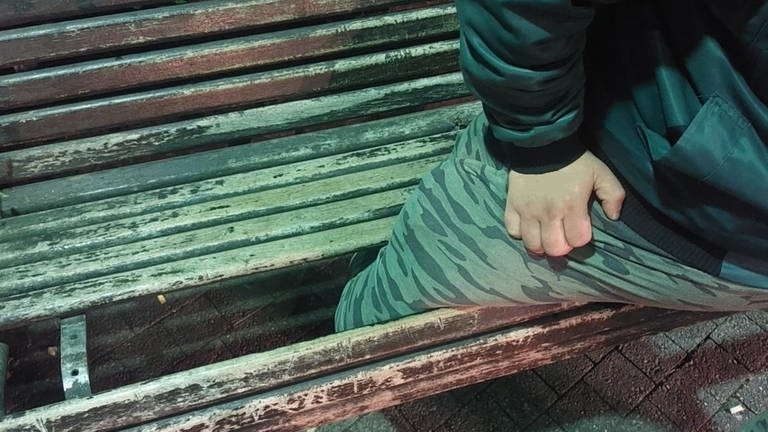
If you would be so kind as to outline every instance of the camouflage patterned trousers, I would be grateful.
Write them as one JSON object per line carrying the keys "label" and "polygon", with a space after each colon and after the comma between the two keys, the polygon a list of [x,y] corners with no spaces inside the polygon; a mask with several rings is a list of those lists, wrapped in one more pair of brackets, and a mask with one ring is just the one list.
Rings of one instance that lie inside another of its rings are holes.
{"label": "camouflage patterned trousers", "polygon": [[535,257],[527,253],[522,243],[507,234],[503,220],[506,197],[507,170],[488,154],[482,140],[486,119],[481,115],[459,135],[451,156],[423,178],[418,188],[407,201],[398,217],[390,240],[372,264],[347,283],[336,313],[337,331],[390,320],[439,307],[475,305],[513,305],[570,302],[617,302],[689,310],[739,310],[768,308],[768,290],[729,282],[679,263],[638,235],[622,223],[607,220],[597,204],[592,207],[593,243],[560,258]]}

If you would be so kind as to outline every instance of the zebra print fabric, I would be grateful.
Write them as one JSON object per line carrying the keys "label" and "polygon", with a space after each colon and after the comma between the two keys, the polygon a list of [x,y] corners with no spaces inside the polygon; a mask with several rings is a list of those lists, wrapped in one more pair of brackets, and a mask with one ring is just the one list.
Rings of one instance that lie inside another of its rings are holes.
{"label": "zebra print fabric", "polygon": [[488,121],[481,115],[459,134],[453,154],[423,178],[418,188],[406,202],[396,222],[390,240],[370,266],[349,281],[343,292],[336,314],[336,331],[387,321],[439,307],[490,305],[513,305],[570,302],[618,302],[687,310],[747,310],[768,308],[768,290],[732,283],[680,264],[640,237],[622,223],[607,220],[597,204],[592,207],[593,242],[563,258],[535,257],[526,252],[521,241],[513,239],[507,234],[503,220],[506,195],[507,171],[486,151],[482,137]]}

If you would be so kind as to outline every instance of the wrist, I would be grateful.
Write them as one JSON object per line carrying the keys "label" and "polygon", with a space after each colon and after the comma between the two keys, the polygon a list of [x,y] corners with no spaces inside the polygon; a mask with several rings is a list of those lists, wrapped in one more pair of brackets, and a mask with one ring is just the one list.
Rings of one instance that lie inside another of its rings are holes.
{"label": "wrist", "polygon": [[558,170],[572,163],[586,152],[586,148],[575,134],[542,146],[534,147],[522,147],[511,143],[503,142],[495,138],[490,130],[486,130],[485,141],[490,153],[509,169],[522,174],[540,174]]}

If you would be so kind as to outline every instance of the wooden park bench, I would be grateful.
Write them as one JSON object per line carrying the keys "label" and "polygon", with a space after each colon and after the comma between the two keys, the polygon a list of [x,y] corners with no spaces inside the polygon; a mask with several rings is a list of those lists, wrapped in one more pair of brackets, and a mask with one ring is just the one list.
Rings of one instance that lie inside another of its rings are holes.
{"label": "wooden park bench", "polygon": [[[0,331],[11,331],[46,320],[60,320],[60,361],[65,400],[6,415],[0,422],[2,431],[191,430],[299,430],[555,361],[608,345],[716,316],[615,305],[550,305],[522,308],[438,310],[389,323],[321,337],[90,394],[84,313],[128,300],[220,284],[235,284],[243,278],[348,254],[385,242],[399,208],[420,177],[449,153],[456,132],[481,110],[463,85],[457,62],[457,19],[451,2],[386,0],[223,0],[195,1],[143,0],[56,1],[31,0],[0,2]],[[10,345],[11,356],[24,356],[23,348]]]}

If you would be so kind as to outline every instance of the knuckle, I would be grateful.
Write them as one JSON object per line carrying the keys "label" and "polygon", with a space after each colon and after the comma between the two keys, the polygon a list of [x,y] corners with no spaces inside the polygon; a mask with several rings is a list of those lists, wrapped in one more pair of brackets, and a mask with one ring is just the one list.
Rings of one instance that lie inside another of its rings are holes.
{"label": "knuckle", "polygon": [[570,246],[577,247],[581,247],[587,245],[591,240],[591,233],[587,233],[579,235],[574,239],[574,243]]}
{"label": "knuckle", "polygon": [[573,248],[569,246],[565,245],[563,245],[551,249],[547,251],[547,255],[555,257],[563,256],[568,254]]}

